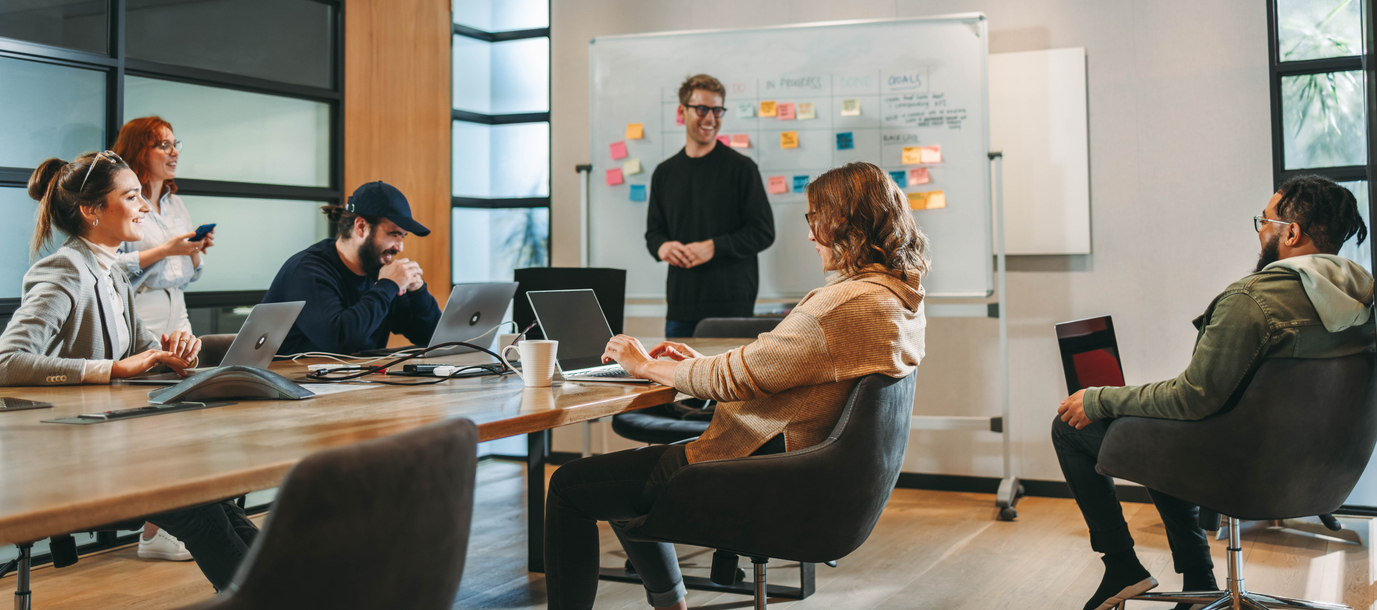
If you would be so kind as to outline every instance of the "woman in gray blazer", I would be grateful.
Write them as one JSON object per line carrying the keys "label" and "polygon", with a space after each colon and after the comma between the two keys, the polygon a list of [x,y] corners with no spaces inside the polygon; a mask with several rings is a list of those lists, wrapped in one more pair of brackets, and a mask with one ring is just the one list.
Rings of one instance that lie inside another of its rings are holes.
{"label": "woman in gray blazer", "polygon": [[[35,255],[52,239],[54,228],[71,237],[57,251],[34,264],[24,277],[21,304],[0,337],[0,386],[108,383],[113,378],[128,378],[163,364],[182,374],[195,363],[201,342],[184,329],[154,337],[134,311],[132,289],[115,256],[120,243],[142,239],[142,223],[149,209],[140,194],[141,185],[135,173],[114,152],[86,153],[71,163],[50,158],[38,166],[28,183],[28,194],[41,205],[32,246]],[[147,517],[149,521],[180,539],[217,591],[227,586],[258,530],[235,503],[226,501]]]}

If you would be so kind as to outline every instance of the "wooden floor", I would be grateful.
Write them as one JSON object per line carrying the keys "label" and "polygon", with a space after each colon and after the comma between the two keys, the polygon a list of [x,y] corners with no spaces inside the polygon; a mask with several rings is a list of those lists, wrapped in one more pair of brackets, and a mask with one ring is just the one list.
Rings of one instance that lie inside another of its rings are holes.
{"label": "wooden floor", "polygon": [[[992,495],[897,489],[870,540],[835,569],[817,566],[817,594],[803,601],[772,601],[771,606],[790,610],[897,608],[960,609],[1077,609],[1093,591],[1102,572],[1098,556],[1090,552],[1087,531],[1071,500],[1024,498],[1018,522],[996,522]],[[1376,563],[1368,545],[1370,520],[1343,519],[1345,526],[1362,536],[1362,545],[1291,529],[1252,530],[1245,534],[1245,574],[1250,590],[1346,604],[1355,608],[1374,609]],[[468,563],[454,608],[545,608],[544,578],[525,571],[524,468],[518,464],[489,461],[479,465],[479,484]],[[99,608],[176,608],[211,596],[213,591],[193,564],[138,560],[132,547],[81,558],[79,565],[59,570],[48,567],[34,571],[34,607],[44,610]],[[1159,590],[1178,590],[1181,579],[1173,573],[1163,527],[1151,505],[1124,504],[1141,560],[1161,583]],[[634,585],[604,582],[600,585],[597,609],[646,609],[643,589]],[[691,591],[688,600],[692,608],[734,609],[751,607],[747,597]],[[684,546],[680,551],[685,573],[707,576],[711,552]],[[603,528],[603,566],[619,566],[625,559],[610,530]],[[796,563],[771,563],[771,583],[796,584]],[[1223,582],[1223,542],[1216,542],[1217,577]],[[13,575],[0,581],[4,590],[14,587]],[[1165,605],[1133,604],[1142,608],[1171,608]]]}

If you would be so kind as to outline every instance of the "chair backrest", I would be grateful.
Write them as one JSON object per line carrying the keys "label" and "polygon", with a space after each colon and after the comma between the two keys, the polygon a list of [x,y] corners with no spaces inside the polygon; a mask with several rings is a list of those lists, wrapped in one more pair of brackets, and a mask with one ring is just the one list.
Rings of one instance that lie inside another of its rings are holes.
{"label": "chair backrest", "polygon": [[1100,472],[1136,482],[1231,517],[1243,519],[1282,519],[1330,513],[1338,509],[1352,491],[1368,463],[1377,440],[1377,376],[1373,375],[1374,359],[1369,353],[1329,359],[1268,359],[1263,362],[1233,409],[1195,422],[1122,417],[1109,426],[1099,458]]}
{"label": "chair backrest", "polygon": [[232,594],[217,601],[213,608],[372,608],[451,609],[458,590],[467,548],[474,493],[477,429],[471,421],[462,418],[428,426],[413,431],[312,454],[289,472],[267,522],[231,584]]}
{"label": "chair backrest", "polygon": [[707,318],[700,321],[695,328],[693,338],[754,338],[763,333],[771,332],[782,321],[783,317],[743,317],[741,318]]}
{"label": "chair backrest", "polygon": [[[513,319],[522,330],[535,321],[535,314],[526,296],[527,291],[586,289],[593,290],[614,334],[622,334],[624,327],[624,318],[626,271],[621,269],[601,268],[576,268],[544,267],[515,269],[514,278],[519,285],[513,302]],[[545,339],[542,330],[536,326],[527,335],[527,339]]]}
{"label": "chair backrest", "polygon": [[201,336],[202,345],[198,365],[204,367],[211,367],[220,365],[237,335],[233,333],[213,334]]}
{"label": "chair backrest", "polygon": [[873,530],[897,482],[907,446],[917,374],[898,379],[876,374],[858,380],[829,439],[812,447],[785,453],[690,464],[676,472],[649,515],[633,521],[627,531],[634,537],[678,542],[728,550],[739,554],[809,562],[837,560],[859,547]]}

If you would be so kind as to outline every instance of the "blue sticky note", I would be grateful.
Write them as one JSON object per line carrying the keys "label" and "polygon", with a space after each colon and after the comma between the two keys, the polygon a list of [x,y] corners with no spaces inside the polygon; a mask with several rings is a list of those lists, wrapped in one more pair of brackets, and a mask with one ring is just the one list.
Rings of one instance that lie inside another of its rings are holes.
{"label": "blue sticky note", "polygon": [[901,189],[907,186],[907,171],[891,171],[889,174],[893,180]]}
{"label": "blue sticky note", "polygon": [[630,201],[641,202],[647,201],[647,189],[646,185],[630,185]]}
{"label": "blue sticky note", "polygon": [[854,148],[853,136],[852,132],[842,132],[836,134],[837,150],[849,150]]}
{"label": "blue sticky note", "polygon": [[798,193],[802,193],[806,192],[809,182],[809,177],[806,175],[793,176],[793,192]]}

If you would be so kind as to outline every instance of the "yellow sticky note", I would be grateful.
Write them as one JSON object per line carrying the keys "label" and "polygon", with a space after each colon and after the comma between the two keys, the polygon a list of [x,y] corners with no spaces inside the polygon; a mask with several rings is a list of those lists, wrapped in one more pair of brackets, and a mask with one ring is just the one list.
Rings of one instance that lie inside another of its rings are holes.
{"label": "yellow sticky note", "polygon": [[797,119],[802,120],[809,120],[816,119],[816,110],[813,102],[803,102],[798,104],[797,111]]}
{"label": "yellow sticky note", "polygon": [[944,191],[937,191],[907,193],[909,205],[912,210],[925,210],[945,208],[946,206]]}
{"label": "yellow sticky note", "polygon": [[923,162],[920,147],[904,147],[902,150],[902,164],[907,165],[915,165]]}
{"label": "yellow sticky note", "polygon": [[625,138],[630,139],[643,139],[644,133],[643,124],[633,123],[626,126]]}
{"label": "yellow sticky note", "polygon": [[633,158],[623,162],[623,175],[634,175],[642,172],[642,166],[639,159]]}
{"label": "yellow sticky note", "polygon": [[780,133],[780,144],[781,148],[786,149],[798,148],[799,143],[798,138],[798,133],[795,131],[790,131]]}
{"label": "yellow sticky note", "polygon": [[761,117],[776,117],[777,113],[777,101],[761,101],[759,105],[759,111],[758,115]]}
{"label": "yellow sticky note", "polygon": [[920,147],[921,153],[921,163],[927,164],[932,163],[941,163],[942,161],[941,147],[938,145]]}
{"label": "yellow sticky note", "polygon": [[842,105],[841,116],[861,116],[861,107],[859,99],[844,99]]}

